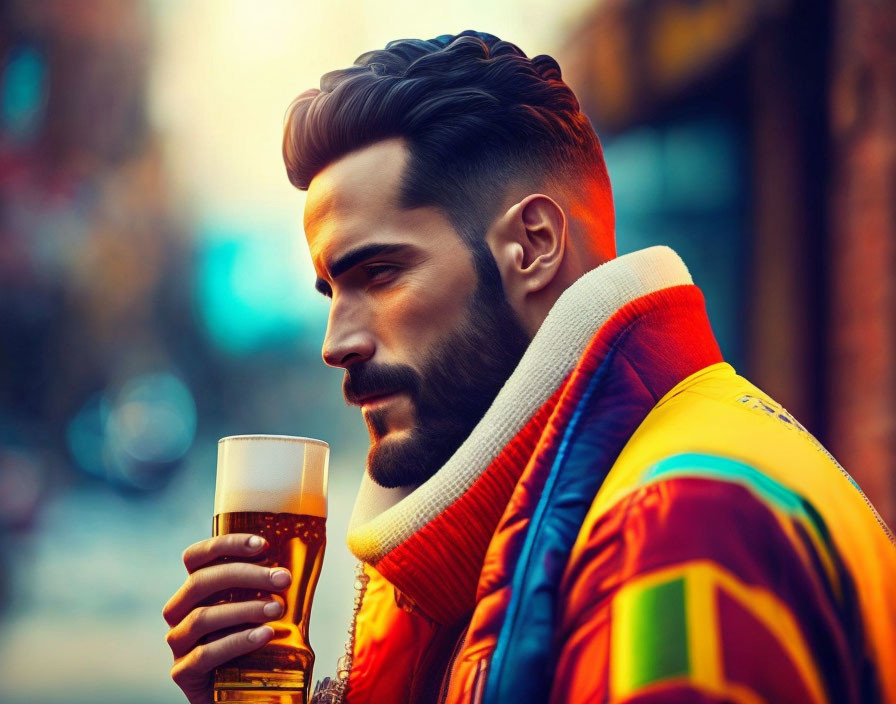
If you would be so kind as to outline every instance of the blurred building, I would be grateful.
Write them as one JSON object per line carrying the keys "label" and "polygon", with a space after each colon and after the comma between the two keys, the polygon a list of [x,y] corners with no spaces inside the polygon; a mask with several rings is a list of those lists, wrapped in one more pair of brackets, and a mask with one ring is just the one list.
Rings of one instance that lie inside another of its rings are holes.
{"label": "blurred building", "polygon": [[0,342],[0,557],[8,531],[31,530],[46,497],[72,485],[92,482],[140,493],[164,486],[193,440],[196,406],[189,388],[195,381],[194,355],[203,348],[188,303],[190,247],[173,209],[159,139],[147,122],[145,97],[150,55],[149,23],[142,4],[109,0],[78,6],[62,1],[0,3]]}
{"label": "blurred building", "polygon": [[558,57],[566,79],[581,100],[604,143],[618,210],[618,239],[621,251],[662,242],[679,249],[707,296],[709,312],[727,360],[789,409],[846,467],[892,526],[896,521],[896,276],[896,52],[896,5],[865,0],[605,0],[596,4]]}

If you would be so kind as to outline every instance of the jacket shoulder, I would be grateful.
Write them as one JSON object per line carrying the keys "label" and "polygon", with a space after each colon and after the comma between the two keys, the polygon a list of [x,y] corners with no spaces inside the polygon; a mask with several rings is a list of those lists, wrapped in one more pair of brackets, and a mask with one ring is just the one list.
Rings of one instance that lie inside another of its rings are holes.
{"label": "jacket shoulder", "polygon": [[[862,670],[862,637],[851,584],[818,516],[796,495],[746,465],[720,466],[714,457],[694,455],[661,468],[589,526],[578,541],[560,587],[561,616],[557,633],[558,673],[553,701],[623,700],[645,691],[674,685],[728,699],[735,680],[748,683],[762,693],[764,701],[828,701],[850,701],[858,687],[854,675]],[[684,467],[701,467],[725,474],[717,477],[711,472],[679,472]]]}
{"label": "jacket shoulder", "polygon": [[[684,454],[699,454],[729,459],[747,465],[820,506],[844,498],[865,514],[869,505],[858,486],[821,443],[791,414],[770,396],[742,377],[728,363],[719,363],[708,367],[686,378],[659,400],[625,445],[600,489],[591,513],[599,513],[650,477],[651,469],[673,457]],[[708,471],[707,467],[694,467],[695,471]]]}
{"label": "jacket shoulder", "polygon": [[[780,594],[779,583],[762,582],[761,572],[773,580],[796,572],[831,609],[856,607],[861,615],[844,617],[840,624],[854,624],[868,638],[864,647],[879,666],[896,656],[896,643],[886,622],[896,622],[896,602],[887,586],[896,580],[896,554],[891,533],[855,482],[823,446],[780,404],[734,371],[729,364],[721,362],[690,376],[661,398],[623,448],[590,507],[571,553],[564,581],[565,595],[588,594],[591,600],[601,593],[595,585],[610,588],[624,573],[619,564],[634,565],[650,554],[661,560],[679,553],[679,562],[708,561],[745,583]],[[896,679],[884,674],[884,689],[891,691]],[[805,602],[803,595],[795,594],[793,604]],[[644,539],[644,551],[631,551]]]}

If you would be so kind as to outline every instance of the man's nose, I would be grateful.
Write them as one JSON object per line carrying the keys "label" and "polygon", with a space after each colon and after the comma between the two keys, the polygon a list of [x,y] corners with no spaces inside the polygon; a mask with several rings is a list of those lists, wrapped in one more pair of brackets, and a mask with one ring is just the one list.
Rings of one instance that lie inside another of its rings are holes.
{"label": "man's nose", "polygon": [[334,305],[331,309],[322,350],[322,359],[328,366],[346,368],[357,363],[367,361],[373,356],[376,347],[373,335],[357,311],[337,310]]}

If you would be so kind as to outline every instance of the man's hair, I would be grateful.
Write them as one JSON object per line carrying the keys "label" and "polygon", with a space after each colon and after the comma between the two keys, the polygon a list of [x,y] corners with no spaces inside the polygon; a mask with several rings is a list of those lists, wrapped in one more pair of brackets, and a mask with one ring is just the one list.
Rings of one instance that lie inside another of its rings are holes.
{"label": "man's hair", "polygon": [[510,181],[538,184],[547,181],[571,185],[585,192],[602,196],[596,206],[612,208],[609,180],[597,135],[571,89],[562,81],[560,68],[554,58],[543,54],[530,59],[515,45],[490,34],[468,30],[456,35],[442,35],[431,40],[407,39],[390,41],[384,49],[361,54],[352,67],[323,74],[319,90],[311,89],[298,96],[288,110],[283,141],[283,153],[289,180],[302,191],[325,166],[350,152],[383,139],[402,136],[411,152],[401,185],[400,202],[401,207],[439,206],[472,249],[481,272],[485,230],[496,216]]}

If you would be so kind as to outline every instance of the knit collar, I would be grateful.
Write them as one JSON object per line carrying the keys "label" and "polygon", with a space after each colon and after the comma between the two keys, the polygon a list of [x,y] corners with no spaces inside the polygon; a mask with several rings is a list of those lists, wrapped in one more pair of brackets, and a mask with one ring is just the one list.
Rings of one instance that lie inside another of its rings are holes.
{"label": "knit collar", "polygon": [[384,488],[372,481],[365,472],[349,525],[348,546],[358,559],[374,565],[462,496],[521,429],[549,399],[572,370],[595,332],[621,307],[642,296],[669,287],[692,284],[689,272],[677,254],[666,246],[655,246],[618,257],[583,275],[560,296],[530,344],[517,367],[477,426],[449,460],[428,480],[418,487]]}

